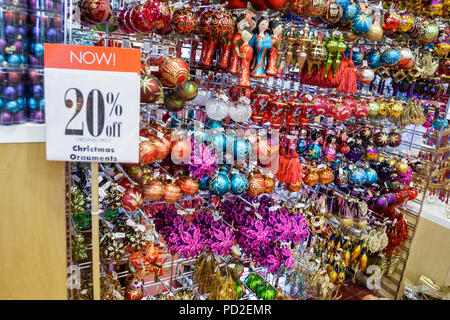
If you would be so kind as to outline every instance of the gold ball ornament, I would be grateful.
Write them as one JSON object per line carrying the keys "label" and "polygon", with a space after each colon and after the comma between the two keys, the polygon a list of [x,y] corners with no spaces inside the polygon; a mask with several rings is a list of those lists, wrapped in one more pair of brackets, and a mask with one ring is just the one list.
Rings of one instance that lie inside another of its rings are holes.
{"label": "gold ball ornament", "polygon": [[378,155],[376,159],[377,162],[384,162],[386,159],[384,156],[380,155]]}
{"label": "gold ball ornament", "polygon": [[395,168],[396,164],[397,164],[397,160],[394,158],[392,158],[387,161],[387,162],[391,167]]}
{"label": "gold ball ornament", "polygon": [[404,109],[403,104],[397,101],[390,104],[388,111],[389,112],[389,116],[396,117],[394,118],[400,117],[403,113]]}
{"label": "gold ball ornament", "polygon": [[265,179],[265,184],[266,188],[265,189],[265,193],[270,193],[274,190],[275,186],[275,180],[271,177],[267,175],[263,178]]}
{"label": "gold ball ornament", "polygon": [[406,174],[409,168],[408,164],[403,161],[398,161],[395,166],[396,171],[401,174]]}

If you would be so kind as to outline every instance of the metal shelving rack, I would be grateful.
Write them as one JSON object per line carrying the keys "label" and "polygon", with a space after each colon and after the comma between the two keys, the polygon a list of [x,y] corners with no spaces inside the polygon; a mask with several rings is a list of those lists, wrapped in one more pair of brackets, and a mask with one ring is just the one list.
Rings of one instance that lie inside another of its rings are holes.
{"label": "metal shelving rack", "polygon": [[[191,77],[213,86],[228,87],[237,84],[237,77],[217,73],[209,70],[195,69],[190,60],[193,37],[172,39],[172,43],[168,43],[158,35],[140,37],[107,32],[96,32],[96,36],[85,33],[85,39],[89,42],[105,38],[105,45],[108,45],[108,39],[121,41],[125,40],[135,48],[148,48],[149,44],[151,49],[161,47],[168,47],[175,49],[176,45],[173,40],[182,41],[182,50],[187,50],[184,58],[188,61],[191,68]],[[387,298],[398,299],[401,295],[400,289],[409,253],[409,249],[423,208],[426,192],[422,192],[421,199],[414,200],[415,206],[408,205],[404,206],[409,232],[408,241],[399,248],[400,261],[395,272],[390,276],[383,276],[381,283],[382,288],[377,292]],[[192,279],[192,272],[178,273],[180,265],[190,265],[195,260],[189,259],[178,259],[174,262],[172,257],[172,262],[165,262],[164,267],[171,267],[171,278],[165,278],[153,283],[143,283],[144,289],[160,284],[168,291],[173,291],[172,284],[174,280],[187,284],[195,291],[195,284]],[[405,148],[409,153],[414,150],[419,150],[423,152],[432,152],[434,161],[430,164],[432,169],[438,166],[437,160],[438,150],[442,143],[444,128],[436,132],[438,142],[434,148],[415,143],[415,138],[421,139],[422,132],[414,125],[410,125],[403,131],[411,134],[411,140],[402,142],[401,148]],[[258,86],[286,91],[317,92],[331,92],[327,89],[323,89],[301,84],[297,85],[295,79],[299,77],[294,74],[283,79],[282,84],[278,81],[270,84],[265,81],[252,79],[252,86]],[[65,0],[65,13],[66,21],[64,31],[66,44],[72,44],[72,33],[76,30],[82,32],[87,30],[74,23],[73,6],[74,0]],[[155,111],[160,106],[156,105],[145,105],[141,108],[146,115],[144,119],[155,119]],[[75,232],[69,205],[67,213],[68,219],[68,239],[69,243],[73,232]],[[91,262],[77,264],[88,275],[91,270]],[[383,150],[381,153],[387,156],[405,156],[394,150]],[[425,190],[428,190],[433,178],[431,173],[422,177],[426,180]],[[115,10],[123,6],[123,1],[114,0],[112,4]],[[386,122],[380,123],[376,121],[370,121],[374,125],[382,125],[386,128],[395,126]],[[200,107],[187,105],[185,109],[203,112]],[[258,129],[267,128],[249,122],[245,124]],[[141,209],[138,213],[144,221],[149,219]],[[73,264],[69,245],[68,258],[68,266]],[[212,72],[217,76],[212,80],[208,80],[206,75]],[[208,204],[208,199],[201,195],[195,197]],[[450,98],[446,106],[444,115],[448,114],[450,103]],[[300,27],[303,26],[291,20],[290,24]],[[174,278],[172,272],[176,264],[177,273]],[[349,124],[358,124],[352,119],[345,122]],[[70,170],[68,172],[67,183],[70,187]],[[262,268],[257,268],[251,272],[263,272]],[[250,294],[243,299],[254,299],[255,297]],[[291,80],[288,87],[283,80]],[[121,278],[128,274],[124,273],[117,276]],[[70,193],[69,191],[68,203],[70,204]],[[184,208],[178,203],[178,208]],[[219,5],[210,5],[211,8]],[[126,175],[122,168],[118,167]],[[185,200],[193,200],[189,197]],[[322,126],[314,123],[312,125]],[[235,127],[240,128],[237,123]],[[247,292],[251,292],[247,287]],[[153,298],[148,295],[148,299]]]}

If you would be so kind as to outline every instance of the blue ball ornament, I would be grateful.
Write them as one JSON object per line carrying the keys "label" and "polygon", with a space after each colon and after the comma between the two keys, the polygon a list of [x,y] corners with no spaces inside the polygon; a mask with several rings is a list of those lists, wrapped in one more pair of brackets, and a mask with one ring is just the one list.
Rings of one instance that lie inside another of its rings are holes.
{"label": "blue ball ornament", "polygon": [[7,61],[9,65],[9,66],[14,67],[18,67],[20,65],[21,61],[20,56],[16,54],[13,54],[9,56]]}
{"label": "blue ball ornament", "polygon": [[399,62],[400,58],[400,51],[396,48],[391,48],[387,50],[383,52],[383,53],[381,56],[381,61],[384,66],[386,66],[390,67],[394,66]]}
{"label": "blue ball ornament", "polygon": [[220,165],[218,169],[218,173],[221,173],[227,175],[231,172],[231,165],[227,164],[223,164],[221,165]]}
{"label": "blue ball ornament", "polygon": [[22,64],[26,64],[26,57],[23,55],[19,55],[20,63]]}
{"label": "blue ball ornament", "polygon": [[209,137],[209,141],[215,149],[216,153],[220,153],[220,152],[224,153],[226,149],[226,138],[224,134],[222,133],[215,133]]}
{"label": "blue ball ornament", "polygon": [[0,54],[0,64],[4,64],[3,63],[5,60],[4,55],[2,54]]}
{"label": "blue ball ornament", "polygon": [[44,45],[41,43],[36,43],[34,47],[34,54],[39,57],[42,56],[43,56],[44,52]]}
{"label": "blue ball ornament", "polygon": [[321,149],[319,144],[315,142],[312,142],[308,149],[309,157],[312,159],[318,159],[321,155]]}
{"label": "blue ball ornament", "polygon": [[4,106],[3,100],[0,98],[0,108],[1,110]]}
{"label": "blue ball ornament", "polygon": [[364,13],[360,12],[353,18],[351,23],[352,29],[352,31],[356,34],[363,34],[367,33],[370,29],[372,24],[372,18],[368,15]]}
{"label": "blue ball ornament", "polygon": [[248,141],[244,139],[240,138],[238,138],[234,141],[234,145],[233,149],[234,153],[234,159],[237,160],[246,160],[249,156],[250,149],[250,145]]}
{"label": "blue ball ornament", "polygon": [[208,119],[205,124],[205,125],[207,128],[208,130],[208,128],[213,129],[221,128],[223,127],[221,123],[219,121],[212,119]]}
{"label": "blue ball ornament", "polygon": [[45,109],[45,99],[41,99],[39,103],[40,109],[43,110]]}
{"label": "blue ball ornament", "polygon": [[202,177],[199,182],[199,189],[203,191],[208,190],[209,190],[209,180],[210,180],[209,176],[206,175]]}
{"label": "blue ball ornament", "polygon": [[209,182],[208,186],[209,190],[212,194],[221,196],[225,194],[229,191],[231,187],[231,183],[230,180],[227,175],[220,173],[218,173],[212,177]]}
{"label": "blue ball ornament", "polygon": [[378,50],[374,49],[372,50],[366,54],[366,59],[369,67],[373,69],[377,68],[381,66],[381,54]]}
{"label": "blue ball ornament", "polygon": [[366,172],[361,168],[358,167],[350,171],[348,178],[350,183],[356,185],[363,185],[367,180]]}
{"label": "blue ball ornament", "polygon": [[14,113],[18,111],[19,109],[18,103],[15,101],[8,101],[5,106],[7,111],[11,112],[15,112]]}
{"label": "blue ball ornament", "polygon": [[28,108],[33,110],[37,108],[37,100],[33,98],[29,98],[28,101]]}
{"label": "blue ball ornament", "polygon": [[354,19],[359,12],[359,8],[355,3],[351,2],[352,3],[348,3],[347,7],[343,10],[343,15],[341,19],[345,21],[350,21]]}
{"label": "blue ball ornament", "polygon": [[368,185],[371,185],[377,182],[378,176],[377,172],[373,169],[371,168],[367,168],[363,171],[365,171],[366,177],[366,182],[364,182]]}
{"label": "blue ball ornament", "polygon": [[231,184],[231,192],[236,195],[238,195],[242,194],[248,190],[249,184],[247,177],[244,174],[238,173],[231,175],[231,180],[230,178]]}
{"label": "blue ball ornament", "polygon": [[339,4],[342,7],[343,11],[344,13],[347,8],[349,4],[349,1],[347,0],[335,0],[335,2]]}

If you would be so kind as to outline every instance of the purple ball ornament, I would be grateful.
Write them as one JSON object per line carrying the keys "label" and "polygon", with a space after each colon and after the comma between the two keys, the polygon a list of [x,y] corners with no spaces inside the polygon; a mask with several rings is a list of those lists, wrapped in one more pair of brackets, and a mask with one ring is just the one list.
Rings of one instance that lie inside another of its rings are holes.
{"label": "purple ball ornament", "polygon": [[30,59],[30,64],[34,66],[39,66],[40,62],[39,64],[39,59],[37,57],[33,56],[31,56]]}
{"label": "purple ball ornament", "polygon": [[47,30],[46,40],[49,42],[57,42],[58,40],[58,34],[56,30],[51,28]]}
{"label": "purple ball ornament", "polygon": [[376,211],[381,211],[388,207],[388,201],[386,197],[384,196],[379,196],[381,197],[376,197],[375,196],[373,205]]}
{"label": "purple ball ornament", "polygon": [[349,144],[350,150],[349,152],[345,154],[345,156],[348,160],[353,161],[355,162],[359,160],[364,156],[365,152],[365,150],[363,146],[358,142],[355,142],[350,145]]}
{"label": "purple ball ornament", "polygon": [[44,112],[39,111],[35,113],[34,118],[33,120],[37,122],[44,122],[45,120],[45,116]]}
{"label": "purple ball ornament", "polygon": [[43,89],[41,85],[33,85],[33,97],[38,98],[42,98],[43,96]]}
{"label": "purple ball ornament", "polygon": [[7,45],[5,40],[1,38],[0,39],[0,52],[3,52],[5,50],[6,46]]}
{"label": "purple ball ornament", "polygon": [[392,206],[392,205],[396,204],[397,200],[397,199],[394,193],[390,192],[391,193],[387,193],[385,196],[387,200],[388,204],[388,206]]}
{"label": "purple ball ornament", "polygon": [[25,94],[25,86],[22,84],[18,84],[16,88],[17,92],[17,96],[19,97],[23,97]]}
{"label": "purple ball ornament", "polygon": [[25,121],[25,113],[24,111],[20,111],[14,115],[14,122],[16,123],[20,123]]}
{"label": "purple ball ornament", "polygon": [[13,123],[13,118],[11,114],[7,112],[5,112],[1,114],[0,121],[1,124],[9,124]]}
{"label": "purple ball ornament", "polygon": [[21,27],[17,27],[17,33],[22,36],[22,40],[25,36],[26,34],[26,32],[25,28]]}
{"label": "purple ball ornament", "polygon": [[6,27],[4,29],[4,33],[6,37],[9,41],[13,41],[15,39],[16,35],[16,28],[14,26],[10,25],[6,25]]}
{"label": "purple ball ornament", "polygon": [[3,97],[9,100],[13,100],[17,98],[17,91],[14,87],[10,86],[8,86],[4,88],[3,93]]}
{"label": "purple ball ornament", "polygon": [[28,0],[28,6],[30,6],[30,7],[35,9],[39,8],[37,6],[37,0]]}
{"label": "purple ball ornament", "polygon": [[378,150],[375,146],[371,145],[366,147],[365,156],[366,159],[370,161],[371,160],[375,160],[379,153]]}

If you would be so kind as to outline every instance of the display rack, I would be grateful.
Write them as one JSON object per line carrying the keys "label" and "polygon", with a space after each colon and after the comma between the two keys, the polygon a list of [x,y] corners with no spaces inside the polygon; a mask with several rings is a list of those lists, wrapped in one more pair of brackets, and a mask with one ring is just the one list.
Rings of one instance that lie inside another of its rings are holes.
{"label": "display rack", "polygon": [[[381,278],[381,288],[375,292],[383,297],[391,299],[401,299],[400,290],[412,240],[423,209],[427,193],[447,182],[433,182],[437,170],[445,170],[444,162],[449,161],[439,157],[448,143],[448,130],[441,125],[441,129],[432,133],[424,132],[418,125],[410,125],[401,130],[410,137],[403,140],[401,146],[395,149],[384,149],[379,153],[387,157],[417,158],[419,153],[431,155],[427,174],[416,174],[414,178],[418,181],[421,179],[421,195],[412,203],[401,206],[408,224],[408,240],[399,247],[400,262],[394,272]],[[111,40],[122,44],[122,47],[140,48],[143,54],[149,56],[174,55],[179,51],[181,57],[189,63],[191,77],[204,86],[222,88],[231,87],[237,85],[237,77],[198,67],[190,59],[195,56],[191,50],[198,50],[202,47],[194,46],[195,37],[180,37],[169,40],[153,34],[138,37],[108,32],[95,32],[79,26],[75,21],[73,1],[65,0],[65,14],[67,18],[65,26],[65,44],[91,44],[103,38],[106,47]],[[195,259],[176,258],[165,250],[163,255],[167,258],[161,269],[170,269],[170,277],[154,277],[151,281],[142,279],[141,285],[148,299],[155,299],[150,292],[153,287],[159,287],[160,292],[176,292],[177,283],[189,288],[195,293],[197,288],[193,277],[192,264]],[[311,93],[336,93],[338,91],[300,84],[298,72],[292,72],[282,78],[265,80],[251,80],[252,86],[284,91]],[[190,126],[197,120],[187,119],[188,111],[201,114],[205,112],[201,106],[188,104],[183,111],[170,115],[175,125]],[[148,126],[151,121],[161,121],[162,105],[157,104],[141,105],[141,114],[142,124]],[[264,268],[253,265],[250,261],[246,261],[245,277],[250,273],[257,272],[272,285],[276,282],[282,287],[288,280],[284,277],[273,276]],[[181,210],[186,210],[182,202],[198,200],[202,208],[215,211],[208,193],[200,193],[194,196],[184,196],[174,205]],[[75,265],[80,268],[85,282],[89,282],[92,271],[91,248],[88,244],[88,262],[76,263],[71,255],[72,247],[68,247],[68,266]],[[77,231],[69,205],[68,212],[68,243],[70,244],[74,234],[82,233],[85,237],[85,242],[90,243],[89,228]],[[225,126],[232,129],[251,128],[268,130],[269,126],[256,124],[250,121],[243,124],[220,122]],[[151,222],[152,218],[143,209],[131,214],[119,209],[132,220]],[[322,129],[339,124],[324,117],[318,117],[309,126]],[[128,256],[124,255],[121,261],[101,259],[101,275],[105,275],[107,266],[113,264],[119,265],[125,261]],[[371,125],[390,129],[396,128],[396,124],[385,121],[370,121]],[[325,193],[331,190],[338,192],[337,188],[327,186],[314,188],[304,187],[310,192]],[[108,168],[100,163],[100,175],[111,183],[115,183],[108,173]],[[367,120],[347,119],[345,125],[363,126]],[[116,163],[115,167],[128,179],[131,184],[136,184],[120,165]],[[291,20],[286,22],[288,27],[303,28],[304,24]],[[362,283],[367,283],[367,276],[354,271],[354,276]],[[369,209],[371,219],[383,222],[383,217]],[[247,293],[242,299],[258,299],[246,285]],[[449,111],[450,99],[447,100],[445,108],[441,108],[441,114],[447,115]],[[122,1],[113,1],[113,8],[117,9],[123,6]],[[115,273],[118,279],[128,276],[127,271]],[[73,290],[69,290],[70,298],[75,299],[80,298]],[[432,135],[436,138],[432,146],[425,140]],[[171,176],[157,161],[154,166]],[[163,204],[163,202],[146,202],[143,206]],[[90,176],[90,168],[82,163],[83,170]],[[246,167],[239,167],[250,173],[256,166]],[[314,32],[327,30],[314,26],[310,26]],[[219,7],[222,5],[203,5],[196,8]],[[374,45],[369,41],[360,41],[359,45]],[[287,199],[295,201],[296,194],[290,194]],[[338,226],[338,220],[330,220],[330,224]],[[70,190],[70,179],[68,174],[67,182]],[[72,164],[68,165],[68,171],[72,171]],[[367,92],[363,93],[359,96],[369,96]],[[89,198],[89,190],[83,190],[86,194]],[[374,92],[371,96],[381,96]],[[396,98],[404,101],[409,98]],[[69,194],[68,203],[72,202]],[[282,190],[277,187],[274,192]],[[361,232],[355,229],[350,232]],[[286,295],[289,288],[285,287]],[[221,217],[213,212],[220,220]],[[280,197],[285,195],[282,191]]]}

